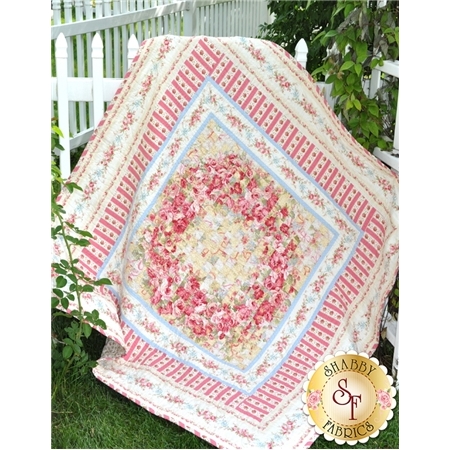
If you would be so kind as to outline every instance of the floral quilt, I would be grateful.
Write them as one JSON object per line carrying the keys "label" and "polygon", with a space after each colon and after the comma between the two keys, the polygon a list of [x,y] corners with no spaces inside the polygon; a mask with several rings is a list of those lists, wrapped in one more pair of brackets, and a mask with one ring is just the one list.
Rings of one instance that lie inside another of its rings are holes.
{"label": "floral quilt", "polygon": [[[79,250],[80,267],[94,278],[109,277],[113,286],[103,286],[83,297],[85,309],[97,309],[107,325],[107,343],[94,375],[142,407],[183,427],[217,447],[233,449],[248,448],[308,448],[317,436],[303,412],[302,389],[308,372],[326,355],[352,350],[372,354],[377,345],[383,308],[398,268],[398,178],[353,139],[328,106],[307,71],[278,45],[258,39],[163,36],[145,41],[70,178],[84,189],[60,198],[68,218],[80,228],[94,234],[90,246]],[[61,257],[62,246],[55,242],[54,257]]]}

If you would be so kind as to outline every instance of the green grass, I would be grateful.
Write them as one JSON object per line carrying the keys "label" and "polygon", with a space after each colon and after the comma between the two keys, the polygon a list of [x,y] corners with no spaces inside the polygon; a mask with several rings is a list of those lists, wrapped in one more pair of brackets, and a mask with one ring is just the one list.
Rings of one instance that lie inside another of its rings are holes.
{"label": "green grass", "polygon": [[52,448],[170,448],[189,449],[214,448],[192,434],[169,422],[151,414],[144,409],[112,390],[89,374],[81,379],[72,382],[70,386],[65,388],[59,398],[52,407]]}
{"label": "green grass", "polygon": [[[61,386],[52,404],[52,428],[51,443],[53,448],[130,448],[143,449],[147,448],[174,449],[208,449],[214,447],[187,431],[168,421],[149,413],[144,409],[116,392],[95,378],[91,372],[81,377],[67,377],[65,384]],[[105,339],[103,336],[94,331],[87,343],[86,348],[91,350],[91,357],[99,358]]]}
{"label": "green grass", "polygon": [[[52,423],[51,448],[83,448],[87,449],[100,448],[170,449],[206,449],[215,448],[205,441],[176,425],[150,413],[96,379],[91,372],[83,376],[68,376],[52,402]],[[367,444],[358,444],[354,446],[342,445],[326,441],[323,437],[319,437],[311,448],[315,449],[378,448],[390,449],[399,447],[399,406],[394,411],[394,417],[376,439],[370,439]],[[106,338],[95,331],[85,345],[92,358],[98,359]]]}

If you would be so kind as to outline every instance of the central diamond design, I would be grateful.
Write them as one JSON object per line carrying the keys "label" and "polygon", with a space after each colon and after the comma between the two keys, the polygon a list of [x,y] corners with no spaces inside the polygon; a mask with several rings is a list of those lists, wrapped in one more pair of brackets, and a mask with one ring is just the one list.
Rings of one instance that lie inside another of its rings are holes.
{"label": "central diamond design", "polygon": [[[134,292],[168,324],[215,357],[242,370],[249,366],[271,338],[313,269],[332,239],[332,232],[302,205],[262,167],[253,160],[215,120],[210,119],[181,159],[149,213],[138,229],[129,246],[134,259],[128,266],[127,275]],[[142,268],[133,275],[133,266]]]}

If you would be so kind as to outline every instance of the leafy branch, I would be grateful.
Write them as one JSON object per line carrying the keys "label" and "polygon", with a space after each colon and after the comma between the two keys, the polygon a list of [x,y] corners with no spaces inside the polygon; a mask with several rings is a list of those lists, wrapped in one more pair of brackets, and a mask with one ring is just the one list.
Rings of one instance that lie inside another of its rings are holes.
{"label": "leafy branch", "polygon": [[[60,384],[70,369],[77,370],[81,373],[86,373],[89,368],[95,367],[97,361],[92,361],[84,348],[83,340],[89,338],[94,327],[106,330],[106,323],[100,318],[98,310],[84,311],[82,304],[82,294],[94,292],[95,288],[104,285],[111,285],[111,281],[106,278],[94,280],[87,276],[78,266],[79,260],[73,256],[76,248],[89,246],[92,235],[88,232],[80,229],[65,219],[65,211],[58,201],[58,197],[62,189],[67,189],[70,193],[81,189],[75,182],[65,182],[62,178],[60,170],[53,158],[51,164],[52,181],[51,186],[51,217],[52,221],[51,234],[52,240],[59,240],[65,249],[66,259],[61,259],[57,262],[52,263],[53,284],[51,301],[52,315],[52,321],[57,317],[64,317],[70,320],[70,325],[59,331],[52,333],[52,357],[55,368],[60,369],[52,394],[52,399],[57,391]],[[61,149],[58,142],[58,136],[61,136],[61,130],[52,122],[52,151],[56,148]],[[70,305],[76,305],[73,309]]]}
{"label": "leafy branch", "polygon": [[399,29],[398,22],[399,6],[397,1],[389,1],[386,6],[377,8],[377,2],[358,1],[338,0],[332,16],[343,14],[344,19],[337,28],[320,32],[315,39],[328,49],[328,55],[320,66],[311,75],[323,74],[326,78],[326,83],[333,85],[331,95],[336,99],[335,112],[340,115],[344,124],[360,144],[372,152],[375,147],[387,150],[391,145],[393,134],[398,94],[398,79],[385,75],[383,88],[379,90],[373,98],[369,98],[363,87],[364,82],[370,78],[372,70],[378,65],[383,65],[384,61],[390,59],[395,60],[399,58]]}
{"label": "leafy branch", "polygon": [[276,43],[281,46],[289,53],[293,56],[295,55],[295,48],[299,40],[303,38],[309,42],[307,66],[306,68],[310,73],[318,66],[326,55],[325,48],[321,45],[319,41],[312,42],[319,32],[332,26],[334,22],[341,20],[341,15],[332,18],[331,16],[337,1],[335,0],[325,1],[300,0],[290,1],[270,0],[268,3],[268,8],[270,12],[274,16],[273,20],[270,24],[266,23],[260,26],[260,37]]}

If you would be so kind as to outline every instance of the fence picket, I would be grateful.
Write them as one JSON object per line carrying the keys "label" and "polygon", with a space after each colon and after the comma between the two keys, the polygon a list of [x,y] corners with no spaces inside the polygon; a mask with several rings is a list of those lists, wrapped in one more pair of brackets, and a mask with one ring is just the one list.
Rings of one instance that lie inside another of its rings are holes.
{"label": "fence picket", "polygon": [[[112,40],[111,29],[105,29],[104,32],[104,65],[106,77],[112,77],[113,69],[113,56],[112,51],[113,47],[112,44]],[[111,5],[111,0],[104,0],[103,5],[103,17],[108,17],[112,16]]]}
{"label": "fence picket", "polygon": [[55,52],[57,75],[58,115],[58,125],[63,135],[60,139],[60,143],[64,150],[64,151],[59,152],[61,173],[63,178],[67,178],[70,174],[71,170],[70,163],[70,140],[69,117],[68,79],[68,44],[63,34],[61,33],[56,40],[55,47]]}
{"label": "fence picket", "polygon": [[[69,61],[67,69],[68,71],[68,76],[73,77],[74,75],[75,62],[73,48],[73,37],[67,37],[67,47],[68,61]],[[69,109],[69,121],[70,133],[74,134],[77,130],[77,126],[76,122],[77,116],[76,106],[74,102],[70,102]],[[63,5],[64,9],[64,19],[65,23],[72,23],[72,6],[71,2],[66,1]]]}
{"label": "fence picket", "polygon": [[[164,15],[164,20],[163,18],[164,25],[163,34],[171,34],[172,32],[172,15]],[[173,3],[172,0],[162,0],[163,3],[161,4],[166,5],[172,3]]]}
{"label": "fence picket", "polygon": [[[114,77],[121,78],[120,69],[120,33],[118,27],[114,27],[113,34],[113,42],[114,46],[113,51],[114,73]],[[113,4],[112,15],[120,15],[121,11],[120,10],[120,0],[113,0]]]}
{"label": "fence picket", "polygon": [[103,0],[95,0],[95,16],[96,18],[100,18],[103,17]]}
{"label": "fence picket", "polygon": [[52,6],[53,16],[52,14],[53,20],[53,24],[58,25],[61,23],[61,0],[52,0]]}
{"label": "fence picket", "polygon": [[[129,39],[133,34],[139,44],[146,39],[168,33],[188,36],[197,35],[231,36],[241,34],[245,31],[254,35],[254,28],[251,24],[254,17],[268,17],[266,0],[247,0],[252,5],[245,5],[246,1],[238,0],[114,0],[52,0],[53,15],[52,38],[52,51],[55,52],[55,42],[63,31],[67,44],[67,76],[93,79],[93,59],[90,57],[95,33],[99,33],[103,44],[103,76],[106,80],[123,78],[129,66]],[[70,149],[87,142],[87,137],[97,123],[98,111],[94,112],[93,101],[85,98],[70,97],[68,108],[69,128],[66,134],[73,136],[70,142]],[[57,102],[61,100],[56,91],[56,85],[61,88],[55,77],[57,73],[52,69],[52,75],[55,82],[55,94],[52,90],[51,115],[55,114]],[[239,23],[249,23],[248,29],[239,28]],[[257,15],[254,10],[254,5],[259,6]],[[251,17],[242,17],[247,12]]]}
{"label": "fence picket", "polygon": [[[77,56],[77,77],[86,77],[85,62],[85,52],[83,36],[81,35],[77,35],[75,40],[76,44]],[[83,130],[87,129],[86,102],[78,102],[78,112],[79,124],[78,129]],[[75,17],[76,21],[83,21],[83,16],[84,2],[81,0],[75,0]]]}
{"label": "fence picket", "polygon": [[306,68],[307,60],[308,48],[305,39],[302,38],[296,45],[295,50],[295,59],[305,68]]}
{"label": "fence picket", "polygon": [[[122,75],[120,76],[124,76],[126,67],[127,67],[127,55],[126,53],[127,49],[128,33],[127,26],[125,25],[121,27],[122,35],[122,49],[121,53],[122,57]],[[121,3],[121,10],[122,14],[126,12],[128,12],[128,7],[127,2],[126,0],[122,0]]]}
{"label": "fence picket", "polygon": [[[143,33],[142,22],[138,22],[137,25],[136,29],[132,30],[132,33],[137,33],[137,36],[138,42],[142,42],[143,38]],[[137,0],[135,8],[135,11],[141,11],[143,7],[143,3],[142,0]]]}
{"label": "fence picket", "polygon": [[104,101],[103,94],[103,43],[100,34],[96,33],[93,40],[92,45],[93,78],[93,93],[94,115],[94,123],[98,124],[103,116],[104,110],[103,103]]}
{"label": "fence picket", "polygon": [[137,53],[139,48],[139,43],[135,35],[133,34],[132,34],[128,42],[128,62],[127,69],[129,68]]}

